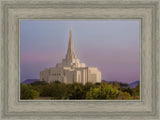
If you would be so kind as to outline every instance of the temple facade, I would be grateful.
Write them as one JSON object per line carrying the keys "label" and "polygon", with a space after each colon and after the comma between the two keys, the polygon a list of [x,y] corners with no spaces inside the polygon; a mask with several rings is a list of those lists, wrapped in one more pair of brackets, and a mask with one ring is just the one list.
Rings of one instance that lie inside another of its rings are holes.
{"label": "temple facade", "polygon": [[80,63],[79,60],[78,58],[77,60],[74,50],[72,36],[72,31],[70,26],[70,33],[68,47],[67,53],[64,60],[63,58],[61,63],[57,63],[55,67],[47,68],[40,72],[40,81],[44,81],[43,80],[50,83],[50,82],[57,81],[63,82],[68,84],[71,83],[78,82],[76,83],[81,83],[85,85],[87,82],[96,83],[100,83],[101,81],[101,72],[97,69],[99,68],[93,67],[85,67],[87,66],[83,63]]}

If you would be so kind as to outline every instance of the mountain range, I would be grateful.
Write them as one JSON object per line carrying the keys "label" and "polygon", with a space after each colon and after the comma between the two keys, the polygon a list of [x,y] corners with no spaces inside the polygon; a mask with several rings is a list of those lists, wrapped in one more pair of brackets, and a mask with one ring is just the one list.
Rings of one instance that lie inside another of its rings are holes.
{"label": "mountain range", "polygon": [[130,88],[135,88],[140,81],[136,81],[131,83],[129,85]]}
{"label": "mountain range", "polygon": [[40,81],[40,79],[26,79],[26,80],[21,82],[21,83],[26,84],[30,84],[36,81]]}
{"label": "mountain range", "polygon": [[[138,80],[130,83],[117,82],[120,84],[127,84],[127,87],[131,88],[135,88],[140,81]],[[24,81],[20,83],[26,84],[30,84],[36,81],[40,81],[40,79],[27,79]],[[101,80],[108,83],[115,83],[115,81],[109,81]]]}
{"label": "mountain range", "polygon": [[[134,88],[135,88],[140,81],[138,80],[130,83],[128,83],[120,82],[116,81],[120,84],[128,85],[125,87]],[[101,80],[108,83],[115,83],[115,81],[109,81]]]}

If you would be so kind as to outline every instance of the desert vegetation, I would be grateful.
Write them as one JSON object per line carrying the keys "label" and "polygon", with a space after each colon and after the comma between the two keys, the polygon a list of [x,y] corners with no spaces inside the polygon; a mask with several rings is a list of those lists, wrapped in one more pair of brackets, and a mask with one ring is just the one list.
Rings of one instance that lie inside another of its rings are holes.
{"label": "desert vegetation", "polygon": [[133,100],[140,99],[140,86],[139,82],[135,88],[131,88],[127,87],[129,85],[125,84],[119,83],[116,81],[113,83],[107,83],[103,81],[103,82],[95,84],[89,83],[88,83],[84,85],[80,83],[76,83],[70,84],[61,83],[58,81],[48,83],[44,81],[37,81],[35,82],[27,85],[25,84],[21,84],[20,87],[20,96],[21,100],[29,100],[33,99],[42,100],[66,100],[104,100]]}

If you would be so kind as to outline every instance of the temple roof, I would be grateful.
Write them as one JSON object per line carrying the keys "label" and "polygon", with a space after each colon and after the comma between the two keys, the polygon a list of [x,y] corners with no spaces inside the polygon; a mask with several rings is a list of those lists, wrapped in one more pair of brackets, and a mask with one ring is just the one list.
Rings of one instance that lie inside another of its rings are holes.
{"label": "temple roof", "polygon": [[70,25],[70,34],[69,39],[68,48],[66,56],[66,59],[76,59],[76,57],[74,51],[73,43],[72,36],[72,30]]}

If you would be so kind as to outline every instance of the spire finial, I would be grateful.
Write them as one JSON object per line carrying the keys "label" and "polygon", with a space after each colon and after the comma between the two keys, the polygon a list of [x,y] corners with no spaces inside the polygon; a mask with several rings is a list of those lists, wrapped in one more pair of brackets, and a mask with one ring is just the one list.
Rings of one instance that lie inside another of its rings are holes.
{"label": "spire finial", "polygon": [[66,59],[70,59],[73,58],[71,59],[75,58],[73,59],[77,58],[75,56],[73,44],[72,37],[72,29],[70,25],[70,34],[69,39],[68,48],[66,56]]}
{"label": "spire finial", "polygon": [[70,31],[72,31],[71,24],[70,26]]}

